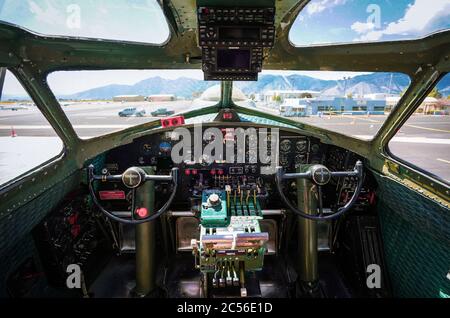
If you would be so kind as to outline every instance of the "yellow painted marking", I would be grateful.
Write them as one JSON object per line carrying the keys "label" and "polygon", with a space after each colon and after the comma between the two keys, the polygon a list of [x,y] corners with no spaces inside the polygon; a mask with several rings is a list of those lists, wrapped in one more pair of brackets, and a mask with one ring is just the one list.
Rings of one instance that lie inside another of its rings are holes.
{"label": "yellow painted marking", "polygon": [[403,125],[406,126],[414,128],[427,130],[440,132],[449,133],[450,133],[450,130],[445,130],[441,129],[431,128],[419,126],[408,124]]}

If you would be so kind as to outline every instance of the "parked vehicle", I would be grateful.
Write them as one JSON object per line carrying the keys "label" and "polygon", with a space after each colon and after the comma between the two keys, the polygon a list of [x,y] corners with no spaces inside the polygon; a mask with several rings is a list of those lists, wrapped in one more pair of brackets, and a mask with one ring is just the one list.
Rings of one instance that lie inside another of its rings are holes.
{"label": "parked vehicle", "polygon": [[141,109],[142,110],[138,110],[135,108],[126,108],[124,109],[117,114],[121,117],[132,117],[130,116],[142,117],[146,114],[145,110]]}
{"label": "parked vehicle", "polygon": [[169,116],[174,114],[174,111],[166,109],[167,108],[160,108],[156,110],[152,112],[151,111],[151,115],[155,117]]}

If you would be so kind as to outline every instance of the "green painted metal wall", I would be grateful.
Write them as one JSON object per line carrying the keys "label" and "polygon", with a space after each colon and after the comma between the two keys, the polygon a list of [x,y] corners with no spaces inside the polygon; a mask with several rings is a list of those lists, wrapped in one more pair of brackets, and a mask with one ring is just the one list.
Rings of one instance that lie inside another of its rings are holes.
{"label": "green painted metal wall", "polygon": [[7,277],[23,263],[28,258],[34,254],[34,242],[30,233],[33,228],[42,221],[47,214],[50,213],[69,192],[75,190],[79,184],[80,178],[79,173],[75,173],[63,181],[49,189],[42,194],[13,212],[6,217],[2,218],[0,224],[0,232],[3,238],[0,242],[0,297],[7,297],[6,283]]}
{"label": "green painted metal wall", "polygon": [[377,207],[379,212],[387,264],[395,297],[418,297],[435,298],[444,295],[450,295],[450,280],[446,277],[450,269],[450,210],[392,180],[378,175],[377,178],[379,186]]}

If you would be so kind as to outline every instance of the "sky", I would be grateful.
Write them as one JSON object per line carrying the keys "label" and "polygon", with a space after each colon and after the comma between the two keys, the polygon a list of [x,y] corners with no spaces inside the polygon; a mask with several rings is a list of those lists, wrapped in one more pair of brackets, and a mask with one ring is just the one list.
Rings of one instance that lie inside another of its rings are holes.
{"label": "sky", "polygon": [[[435,31],[450,28],[450,0],[312,0],[309,4],[302,10],[294,23],[289,35],[292,42],[297,45],[308,45],[343,42],[396,40],[421,37]],[[18,24],[36,32],[47,34],[92,37],[154,43],[163,43],[168,37],[169,31],[161,11],[154,0],[26,0],[22,1],[12,0],[0,0],[0,20]],[[122,84],[131,85],[141,80],[155,76],[173,79],[181,76],[202,79],[203,75],[200,70],[178,70],[116,71],[91,71],[88,75],[78,72],[62,72],[51,74],[48,81],[56,94],[69,94],[109,84]],[[364,73],[334,72],[311,72],[263,71],[263,74],[287,74],[296,73],[324,79],[340,79],[359,75]],[[5,92],[16,94],[23,91],[16,81],[7,80],[5,84]]]}
{"label": "sky", "polygon": [[309,4],[301,11],[290,31],[290,40],[297,45],[304,45],[347,42],[364,41],[381,41],[419,38],[436,31],[450,28],[450,0],[312,0]]}
{"label": "sky", "polygon": [[33,0],[0,0],[0,20],[16,24],[38,33],[53,35],[75,36],[121,40],[159,44],[165,42],[169,36],[169,29],[161,9],[155,0]]}

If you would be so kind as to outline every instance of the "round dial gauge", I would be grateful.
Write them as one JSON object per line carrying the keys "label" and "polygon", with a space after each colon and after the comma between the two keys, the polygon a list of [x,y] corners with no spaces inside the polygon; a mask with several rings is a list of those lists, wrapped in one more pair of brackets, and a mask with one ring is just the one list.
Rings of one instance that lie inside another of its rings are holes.
{"label": "round dial gauge", "polygon": [[289,164],[289,160],[288,160],[287,156],[280,156],[280,164],[283,166],[285,166]]}
{"label": "round dial gauge", "polygon": [[170,143],[168,142],[161,142],[159,146],[159,150],[164,153],[167,153],[171,151],[172,147]]}
{"label": "round dial gauge", "polygon": [[142,149],[144,154],[148,154],[150,153],[152,148],[151,149],[151,145],[146,143],[146,144],[143,145]]}
{"label": "round dial gauge", "polygon": [[313,153],[317,153],[319,151],[320,147],[318,144],[314,144],[311,146],[311,150]]}
{"label": "round dial gauge", "polygon": [[300,140],[302,141],[297,141],[296,146],[297,151],[301,152],[305,152],[307,149],[307,141],[305,140]]}
{"label": "round dial gauge", "polygon": [[290,150],[291,146],[291,141],[286,139],[286,140],[281,141],[280,146],[281,151],[282,151],[286,152]]}
{"label": "round dial gauge", "polygon": [[302,164],[306,163],[306,157],[307,156],[303,155],[300,154],[296,156],[295,159],[295,163],[298,164]]}

